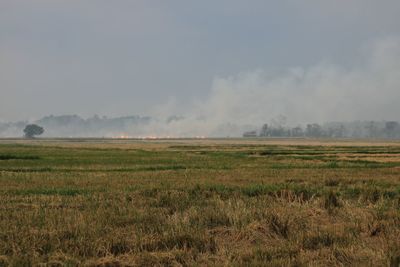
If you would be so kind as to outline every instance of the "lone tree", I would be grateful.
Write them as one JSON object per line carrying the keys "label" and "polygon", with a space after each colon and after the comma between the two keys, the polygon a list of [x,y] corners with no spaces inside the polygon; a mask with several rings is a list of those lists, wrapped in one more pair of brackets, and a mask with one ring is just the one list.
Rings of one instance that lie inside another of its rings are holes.
{"label": "lone tree", "polygon": [[26,138],[33,138],[38,135],[41,135],[44,131],[45,130],[41,127],[35,124],[28,124],[23,131]]}

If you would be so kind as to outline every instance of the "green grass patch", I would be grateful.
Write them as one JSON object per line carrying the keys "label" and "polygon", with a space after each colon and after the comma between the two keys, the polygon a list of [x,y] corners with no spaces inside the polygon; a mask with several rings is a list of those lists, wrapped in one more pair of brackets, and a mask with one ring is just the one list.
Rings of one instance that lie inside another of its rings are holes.
{"label": "green grass patch", "polygon": [[31,155],[18,155],[4,154],[0,154],[0,160],[39,160],[40,158],[39,156]]}

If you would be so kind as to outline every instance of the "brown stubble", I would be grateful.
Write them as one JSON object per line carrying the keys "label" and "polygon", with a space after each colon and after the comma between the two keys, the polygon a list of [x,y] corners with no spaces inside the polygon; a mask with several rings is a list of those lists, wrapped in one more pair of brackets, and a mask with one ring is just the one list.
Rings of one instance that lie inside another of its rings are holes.
{"label": "brown stubble", "polygon": [[[14,159],[0,162],[0,265],[34,265],[46,263],[74,266],[82,265],[105,266],[129,265],[134,266],[191,266],[196,265],[235,266],[342,265],[362,265],[384,266],[395,263],[400,254],[400,168],[396,165],[378,165],[374,163],[379,157],[379,163],[395,163],[397,143],[369,143],[365,141],[347,142],[303,140],[244,140],[208,140],[117,141],[66,142],[46,140],[24,142],[24,146],[0,145],[0,155],[22,155],[27,153],[40,156],[37,160]],[[375,153],[377,148],[391,150],[389,154]],[[275,151],[282,154],[262,155],[262,151]],[[362,162],[354,163],[354,158],[349,156],[362,157]],[[350,147],[343,158],[343,146]],[[360,147],[370,152],[364,155],[359,151]],[[323,154],[327,146],[331,154]],[[299,154],[308,157],[296,158]]]}

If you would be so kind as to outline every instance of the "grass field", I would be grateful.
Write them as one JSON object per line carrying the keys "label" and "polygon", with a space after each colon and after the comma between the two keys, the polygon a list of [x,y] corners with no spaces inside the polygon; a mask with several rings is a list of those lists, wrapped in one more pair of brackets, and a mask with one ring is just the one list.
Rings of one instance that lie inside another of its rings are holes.
{"label": "grass field", "polygon": [[159,141],[111,140],[77,140],[0,140],[0,266],[29,266],[34,265],[57,266],[319,266],[400,266],[400,142],[284,140],[170,140]]}

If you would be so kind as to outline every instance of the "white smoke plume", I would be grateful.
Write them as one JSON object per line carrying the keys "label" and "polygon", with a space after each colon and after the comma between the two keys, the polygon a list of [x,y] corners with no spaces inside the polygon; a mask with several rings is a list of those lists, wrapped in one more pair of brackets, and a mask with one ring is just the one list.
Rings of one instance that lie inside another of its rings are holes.
{"label": "white smoke plume", "polygon": [[[327,63],[322,63],[312,67],[304,68],[299,67],[277,72],[258,70],[250,72],[246,72],[230,77],[219,77],[214,80],[210,96],[207,101],[195,104],[192,109],[184,114],[184,119],[173,121],[167,124],[154,123],[148,129],[156,135],[185,136],[239,136],[245,131],[269,122],[275,118],[282,115],[288,118],[288,124],[295,125],[299,123],[334,121],[371,120],[399,120],[400,108],[400,38],[391,37],[373,43],[364,49],[358,64],[348,67],[344,67]],[[168,108],[169,112],[174,112],[170,102]],[[168,114],[168,110],[163,110],[163,114]]]}

